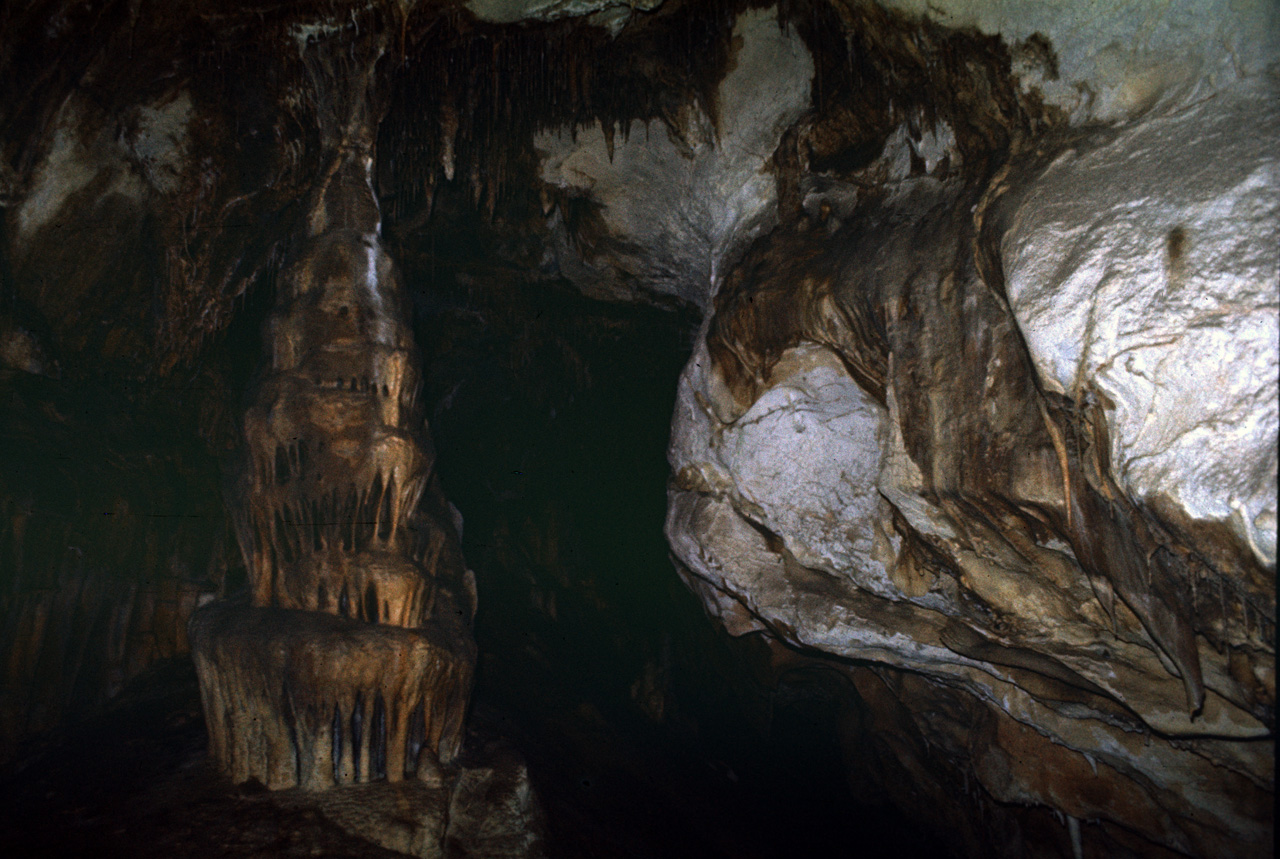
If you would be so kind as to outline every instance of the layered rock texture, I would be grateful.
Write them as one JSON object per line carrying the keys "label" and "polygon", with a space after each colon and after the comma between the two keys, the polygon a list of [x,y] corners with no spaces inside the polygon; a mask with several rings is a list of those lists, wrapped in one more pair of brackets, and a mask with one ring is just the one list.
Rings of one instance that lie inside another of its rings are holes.
{"label": "layered rock texture", "polygon": [[[720,285],[695,355],[682,376],[670,452],[673,475],[667,531],[684,575],[712,612],[737,634],[759,633],[842,666],[865,700],[899,704],[902,724],[881,723],[882,756],[919,784],[922,769],[1003,803],[1040,805],[1063,814],[1062,850],[1111,852],[1139,838],[1192,855],[1265,855],[1272,849],[1274,703],[1277,284],[1280,280],[1276,80],[1273,72],[1243,75],[1195,101],[1144,114],[1122,128],[1063,128],[1046,136],[1013,128],[1008,153],[994,160],[957,128],[975,117],[902,105],[903,122],[865,168],[801,191],[808,214],[757,243]],[[988,818],[956,811],[951,823],[975,844]]]}
{"label": "layered rock texture", "polygon": [[475,609],[474,582],[463,564],[454,523],[433,472],[434,459],[418,399],[417,361],[403,289],[381,242],[379,206],[370,183],[378,96],[377,62],[386,50],[384,40],[303,30],[297,44],[315,91],[323,164],[291,256],[284,261],[266,331],[269,360],[244,421],[244,452],[230,495],[249,578],[249,606],[210,605],[192,620],[193,653],[200,676],[212,757],[237,782],[256,779],[271,789],[295,786],[312,789],[437,771],[459,753],[475,658],[470,626]]}
{"label": "layered rock texture", "polygon": [[[673,473],[666,533],[685,579],[732,633],[766,636],[804,657],[839,665],[872,711],[891,706],[902,719],[877,722],[874,757],[907,806],[928,781],[944,796],[977,796],[982,812],[957,809],[948,822],[976,850],[1019,804],[1060,814],[1058,847],[1067,852],[1129,850],[1136,838],[1193,855],[1263,855],[1272,833],[1278,231],[1274,28],[1262,6],[1219,17],[1189,8],[1129,10],[1115,32],[1146,40],[1131,52],[1097,42],[1098,21],[1055,20],[1037,32],[1023,6],[932,8],[917,23],[852,3],[824,14],[746,13],[735,20],[736,53],[707,121],[692,112],[667,139],[686,142],[679,156],[662,156],[669,140],[638,147],[643,161],[592,129],[541,139],[543,179],[589,197],[606,229],[591,247],[592,283],[680,296],[707,309],[702,332],[680,384],[669,457]],[[932,22],[973,24],[1008,41]],[[748,147],[735,134],[745,126],[757,136]]]}
{"label": "layered rock texture", "polygon": [[[0,357],[4,390],[0,484],[4,680],[0,748],[107,698],[154,659],[186,653],[188,617],[216,760],[233,777],[302,788],[419,776],[366,799],[396,848],[434,856],[454,815],[482,843],[479,794],[493,793],[497,820],[524,820],[530,800],[518,765],[453,772],[476,653],[470,631],[476,598],[423,419],[467,403],[478,422],[503,422],[515,394],[481,407],[471,379],[507,372],[549,436],[572,399],[538,402],[538,362],[588,380],[592,370],[542,318],[558,289],[697,317],[672,416],[665,535],[678,573],[721,628],[760,646],[779,699],[790,675],[820,676],[839,713],[829,724],[853,795],[886,799],[968,856],[1265,856],[1273,849],[1277,381],[1280,346],[1280,25],[1273,2],[1139,2],[1085,11],[1032,2],[472,0],[465,3],[326,3],[167,11],[127,2],[85,6],[49,0],[0,11]],[[413,328],[439,311],[446,279],[480,345],[511,331],[502,360],[472,350],[475,366],[423,403]],[[493,546],[520,545],[530,567],[560,570],[555,504],[503,515]],[[670,647],[630,683],[646,720],[671,722]],[[509,483],[466,492],[514,510],[527,464],[514,454]],[[56,456],[98,418],[107,428],[70,466]],[[553,621],[568,576],[529,586]],[[518,821],[492,852],[533,850]],[[216,458],[224,458],[226,512],[212,489]],[[128,527],[102,530],[106,510]],[[334,816],[360,817],[334,798]]]}

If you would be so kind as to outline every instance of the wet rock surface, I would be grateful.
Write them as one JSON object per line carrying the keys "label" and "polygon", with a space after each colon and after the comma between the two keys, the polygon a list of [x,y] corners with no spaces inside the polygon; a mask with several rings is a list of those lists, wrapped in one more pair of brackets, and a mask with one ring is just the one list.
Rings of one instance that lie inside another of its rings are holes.
{"label": "wet rock surface", "polygon": [[[1037,184],[1019,185],[1045,155],[1029,153],[985,177],[937,177],[912,171],[832,225],[804,221],[757,244],[726,282],[680,385],[670,452],[673,475],[666,531],[688,581],[727,628],[741,634],[762,631],[800,650],[880,666],[854,684],[883,684],[933,752],[932,762],[906,751],[898,756],[903,770],[957,768],[942,780],[974,780],[999,802],[1046,806],[1102,826],[1063,825],[1059,842],[1105,852],[1121,848],[1107,827],[1120,825],[1179,853],[1261,855],[1271,848],[1273,761],[1274,560],[1247,522],[1270,523],[1274,411],[1275,253],[1269,226],[1215,240],[1212,226],[1196,229],[1216,262],[1194,270],[1233,297],[1205,325],[1170,307],[1176,273],[1161,272],[1150,299],[1125,298],[1105,309],[1082,257],[1054,257],[1040,240],[1092,247],[1100,272],[1133,290],[1146,281],[1116,269],[1141,242],[1113,224],[1115,206],[1164,221],[1179,191],[1129,198],[1121,182],[1088,182],[1096,197],[1079,223],[1063,216]],[[1239,196],[1235,175],[1272,175],[1271,159],[1260,152],[1199,174],[1224,217]],[[1199,425],[1228,423],[1251,450],[1191,450]],[[1233,388],[1201,337],[1232,343],[1243,382]],[[1134,182],[1148,148],[1135,144],[1109,158]],[[1078,348],[1092,356],[1105,343],[1095,364],[1071,363],[1071,383],[1049,370]],[[1192,399],[1177,393],[1198,371],[1215,374],[1213,389]],[[1225,531],[1236,520],[1234,549],[1192,548],[1223,543],[1190,536]],[[1046,291],[1083,282],[1080,301],[1047,301]],[[1189,499],[1211,497],[1219,515],[1195,513]],[[1163,118],[1121,140],[1168,132]],[[1253,338],[1230,333],[1253,318],[1263,333]],[[1087,317],[1078,336],[1059,330],[1068,319]],[[1207,283],[1184,294],[1213,305]],[[1261,512],[1228,515],[1248,496]],[[1223,93],[1215,105],[1229,112],[1235,94]],[[1259,137],[1230,138],[1248,148]]]}
{"label": "wet rock surface", "polygon": [[1112,138],[1065,151],[1041,174],[1016,191],[1018,202],[1009,206],[1001,252],[1009,300],[1044,387],[1078,400],[1086,389],[1105,402],[1114,478],[1135,497],[1182,521],[1224,525],[1264,568],[1275,566],[1276,396],[1271,381],[1277,376],[1276,285],[1279,272],[1276,195],[1280,164],[1264,142],[1275,136],[1280,119],[1268,81],[1252,79],[1221,90],[1214,99],[1129,127]]}

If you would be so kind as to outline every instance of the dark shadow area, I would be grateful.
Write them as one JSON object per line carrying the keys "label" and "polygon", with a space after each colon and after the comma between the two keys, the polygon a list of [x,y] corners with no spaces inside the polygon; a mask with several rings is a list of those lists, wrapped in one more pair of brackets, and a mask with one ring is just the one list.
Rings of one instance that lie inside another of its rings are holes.
{"label": "dark shadow area", "polygon": [[[734,639],[715,626],[675,572],[663,534],[668,474],[666,446],[679,373],[688,357],[699,323],[693,311],[594,302],[555,280],[530,281],[531,265],[503,265],[503,236],[486,236],[487,222],[445,202],[442,233],[414,244],[426,253],[402,255],[407,280],[420,300],[416,335],[428,370],[426,397],[447,495],[463,514],[465,555],[476,572],[480,594],[476,633],[481,652],[473,718],[510,738],[525,754],[549,816],[554,855],[627,857],[828,855],[901,856],[946,854],[888,807],[856,802],[850,791],[838,726],[853,690],[830,671],[778,692],[770,647],[760,638]],[[507,245],[508,258],[534,251]]]}
{"label": "dark shadow area", "polygon": [[[848,690],[835,675],[777,684],[770,647],[758,638],[733,639],[715,627],[674,571],[663,535],[668,427],[675,391],[698,322],[691,313],[591,302],[557,281],[529,282],[512,270],[481,263],[482,244],[450,243],[451,256],[407,258],[406,279],[418,285],[417,336],[428,372],[425,394],[446,492],[463,515],[465,554],[479,580],[480,604],[476,632],[481,654],[468,743],[499,739],[523,753],[548,818],[551,857],[719,857],[944,855],[888,807],[858,803],[851,794],[838,738]],[[231,785],[209,767],[195,676],[184,659],[147,670],[118,696],[107,712],[29,744],[3,775],[0,853],[16,856],[390,856],[315,815],[281,810],[262,789]]]}

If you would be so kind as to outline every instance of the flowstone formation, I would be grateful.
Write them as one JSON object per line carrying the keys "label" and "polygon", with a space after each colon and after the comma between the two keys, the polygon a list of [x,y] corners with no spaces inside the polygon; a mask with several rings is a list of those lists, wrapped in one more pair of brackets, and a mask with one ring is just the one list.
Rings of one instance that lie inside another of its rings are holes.
{"label": "flowstone formation", "polygon": [[337,784],[438,776],[440,764],[451,764],[459,752],[476,653],[470,630],[475,607],[474,583],[462,560],[456,527],[433,472],[434,457],[418,398],[419,381],[406,297],[380,236],[380,214],[371,179],[378,99],[377,62],[385,52],[378,38],[356,39],[350,27],[335,32],[299,30],[297,38],[312,89],[303,100],[316,105],[322,169],[277,284],[275,308],[265,328],[269,358],[244,421],[243,457],[231,494],[238,537],[249,573],[249,605],[213,604],[192,618],[192,645],[201,685],[212,757],[236,782],[255,778],[268,787],[318,789]]}
{"label": "flowstone formation", "polygon": [[[965,113],[935,93],[913,107],[904,92],[898,121],[859,168],[798,176],[791,196],[803,213],[752,247],[719,285],[699,344],[682,377],[672,433],[668,536],[686,580],[730,631],[778,641],[780,662],[835,658],[866,710],[869,740],[845,745],[850,761],[875,771],[903,808],[927,800],[970,853],[994,855],[1056,849],[1066,855],[1268,855],[1273,835],[1278,242],[1280,167],[1268,142],[1280,132],[1274,57],[1237,77],[1153,88],[1116,128],[1071,119],[991,75],[983,114]],[[799,125],[793,158],[814,165],[834,130],[820,119]],[[943,56],[950,34],[922,49]],[[962,99],[975,80],[950,86]]]}
{"label": "flowstone formation", "polygon": [[[738,16],[736,52],[706,121],[690,106],[668,136],[687,145],[664,163],[665,144],[615,148],[592,129],[541,138],[543,179],[588,198],[608,227],[582,256],[602,283],[683,298],[706,309],[702,330],[681,379],[672,427],[667,535],[681,575],[728,631],[772,641],[778,671],[820,664],[839,673],[855,706],[841,747],[854,780],[869,774],[900,808],[919,811],[969,855],[1265,855],[1273,842],[1278,250],[1277,54],[1273,13],[1259,4],[1213,14],[1186,4],[1135,6],[1114,22],[1085,21],[1012,2],[913,4],[908,16],[868,3],[805,4]],[[672,245],[688,253],[686,264],[646,271],[631,260],[669,260]],[[750,114],[756,145],[740,148],[734,132]],[[1099,29],[1140,43],[1130,52],[1100,38]],[[651,210],[675,213],[659,235]]]}

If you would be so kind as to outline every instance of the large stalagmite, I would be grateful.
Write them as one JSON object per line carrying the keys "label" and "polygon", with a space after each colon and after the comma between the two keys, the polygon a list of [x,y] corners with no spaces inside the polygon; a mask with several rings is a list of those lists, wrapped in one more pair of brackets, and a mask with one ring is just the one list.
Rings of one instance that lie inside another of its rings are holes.
{"label": "large stalagmite", "polygon": [[303,31],[297,36],[312,83],[322,141],[322,171],[278,281],[276,307],[267,324],[268,361],[244,421],[243,462],[231,493],[237,531],[250,576],[250,605],[213,604],[192,618],[192,638],[214,759],[237,781],[255,778],[273,789],[297,785],[309,788],[437,771],[420,756],[448,763],[459,751],[475,656],[470,630],[475,589],[462,562],[456,531],[433,472],[434,457],[418,400],[419,378],[406,298],[381,239],[379,211],[371,180],[377,97],[376,63],[383,53],[376,39],[357,43],[364,63],[346,61],[352,37],[339,29],[340,38]]}

